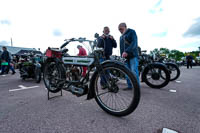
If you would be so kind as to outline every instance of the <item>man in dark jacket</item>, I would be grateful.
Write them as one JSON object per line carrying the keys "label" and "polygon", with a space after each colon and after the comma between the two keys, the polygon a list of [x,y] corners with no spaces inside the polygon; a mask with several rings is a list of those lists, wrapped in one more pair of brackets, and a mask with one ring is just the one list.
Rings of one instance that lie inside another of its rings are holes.
{"label": "man in dark jacket", "polygon": [[[10,65],[11,59],[9,53],[10,52],[8,52],[6,47],[2,47],[3,53],[1,55],[1,59],[3,63],[8,63],[7,67],[9,67],[7,68],[12,70],[12,74],[15,74],[15,72],[14,68]],[[2,70],[0,74],[4,74],[5,72],[6,66],[4,65],[3,64],[1,70],[2,68]]]}
{"label": "man in dark jacket", "polygon": [[109,27],[104,27],[103,34],[98,40],[98,42],[97,46],[101,48],[104,48],[104,51],[106,60],[110,59],[111,54],[112,56],[113,48],[114,48],[118,47],[117,46],[116,40],[109,34],[110,32]]}
{"label": "man in dark jacket", "polygon": [[[136,76],[139,84],[139,79],[138,64],[139,66],[138,57],[138,43],[137,36],[135,30],[127,28],[126,24],[124,23],[120,23],[118,28],[121,34],[122,34],[120,38],[120,52],[122,57],[127,59],[125,63],[126,67],[130,69]],[[125,90],[129,90],[132,89],[132,86],[129,79],[127,79],[128,88],[125,88]]]}
{"label": "man in dark jacket", "polygon": [[[100,48],[104,48],[105,59],[100,59],[101,62],[105,60],[109,60],[111,55],[112,55],[113,49],[114,48],[118,47],[117,46],[116,39],[115,41],[114,37],[109,34],[110,32],[109,27],[104,27],[103,34],[103,35],[98,38],[98,41],[97,46]],[[103,89],[107,88],[106,83],[106,79],[105,77],[106,75],[102,76],[101,77],[101,81],[102,89]]]}
{"label": "man in dark jacket", "polygon": [[188,70],[190,66],[191,69],[192,67],[193,55],[192,57],[189,53],[186,57],[187,64],[187,68]]}

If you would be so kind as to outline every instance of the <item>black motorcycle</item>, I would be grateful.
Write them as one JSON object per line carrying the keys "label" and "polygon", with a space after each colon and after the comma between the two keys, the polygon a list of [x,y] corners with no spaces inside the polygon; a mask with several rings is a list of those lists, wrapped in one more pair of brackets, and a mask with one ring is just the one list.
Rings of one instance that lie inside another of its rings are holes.
{"label": "black motorcycle", "polygon": [[[146,51],[142,51],[139,57],[139,68],[138,66],[139,73],[141,76],[141,82],[145,82],[149,87],[154,88],[155,88],[159,89],[164,87],[169,84],[170,78],[170,74],[167,68],[168,67],[163,64],[158,62],[154,62],[152,61],[152,57],[146,54],[145,55]],[[122,62],[124,64],[126,60],[127,59],[122,58],[118,56],[113,56],[112,55],[111,60],[116,60]],[[125,79],[125,75],[123,75],[114,71],[111,72],[111,73],[116,76],[116,75],[124,79]]]}
{"label": "black motorcycle", "polygon": [[[177,64],[173,63],[169,61],[165,58],[158,55],[156,55],[156,56],[153,60],[154,62],[158,62],[162,63],[166,65],[169,71],[170,75],[170,81],[173,81],[179,78],[180,76],[180,70]],[[166,78],[164,77],[163,77],[161,78]]]}
{"label": "black motorcycle", "polygon": [[[59,49],[55,50],[57,49],[48,48],[46,52],[47,58],[45,62],[43,75],[44,83],[49,92],[55,93],[60,91],[62,89],[70,92],[78,97],[82,96],[87,95],[87,101],[94,98],[99,106],[106,112],[112,115],[119,116],[124,116],[128,115],[134,111],[137,107],[139,103],[140,97],[140,87],[137,81],[136,76],[132,73],[122,64],[120,62],[107,60],[109,61],[100,62],[100,60],[104,55],[104,49],[93,49],[91,54],[88,56],[73,56],[65,55],[66,52],[64,48],[71,42],[78,42],[83,44],[85,42],[90,42],[94,43],[96,41],[92,41],[81,38],[77,39],[73,38],[71,39],[67,39],[65,43]],[[125,75],[127,79],[129,79],[132,86],[132,89],[128,91],[123,91],[124,88],[127,88],[126,79],[121,79],[117,76],[110,73],[112,71],[116,71],[117,73],[121,73]],[[73,75],[78,75],[75,73],[79,73],[76,68],[79,67],[88,67],[86,76],[79,78]],[[91,71],[95,69],[95,71]]]}
{"label": "black motorcycle", "polygon": [[31,78],[35,80],[36,83],[40,83],[41,79],[42,71],[42,56],[40,55],[36,55],[31,54],[27,55],[21,55],[20,62],[19,60],[19,65],[20,77],[24,80]]}
{"label": "black motorcycle", "polygon": [[142,51],[139,57],[139,71],[141,75],[142,82],[144,82],[149,86],[153,88],[157,88],[157,89],[165,87],[169,83],[170,79],[170,74],[168,70],[166,65],[162,63],[157,62],[153,62],[153,60],[151,56],[146,54],[146,51]]}

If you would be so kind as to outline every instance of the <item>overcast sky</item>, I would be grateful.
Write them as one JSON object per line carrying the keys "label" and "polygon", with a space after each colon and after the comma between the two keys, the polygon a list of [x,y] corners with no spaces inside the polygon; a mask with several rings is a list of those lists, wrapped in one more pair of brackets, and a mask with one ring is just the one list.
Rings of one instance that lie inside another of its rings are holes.
{"label": "overcast sky", "polygon": [[[200,1],[198,0],[0,0],[0,45],[10,45],[10,38],[12,37],[14,46],[18,46],[36,48],[40,48],[44,51],[48,46],[53,47],[58,47],[63,43],[65,38],[80,37],[85,37],[89,39],[94,39],[94,33],[99,32],[101,35],[104,26],[109,26],[112,34],[118,43],[119,41],[120,34],[118,30],[118,24],[121,22],[126,22],[129,28],[132,28],[136,30],[138,37],[139,46],[149,51],[155,48],[165,47],[171,49],[177,49],[184,52],[186,51],[197,50],[200,45],[200,7],[199,9]],[[119,46],[115,51],[116,55],[119,51]]]}

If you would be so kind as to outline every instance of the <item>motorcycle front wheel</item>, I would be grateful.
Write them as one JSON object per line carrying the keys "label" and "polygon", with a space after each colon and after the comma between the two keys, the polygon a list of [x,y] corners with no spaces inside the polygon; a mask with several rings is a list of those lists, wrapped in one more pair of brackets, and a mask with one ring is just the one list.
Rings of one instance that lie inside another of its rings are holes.
{"label": "motorcycle front wheel", "polygon": [[[95,90],[95,99],[98,105],[106,112],[112,115],[117,116],[124,116],[128,115],[134,111],[137,107],[139,103],[140,97],[140,86],[135,75],[124,66],[120,65],[106,64],[108,65],[103,66],[103,70],[102,71],[97,73],[95,80],[94,86]],[[121,78],[121,75],[125,75],[126,78]],[[118,73],[119,74],[113,74],[112,72],[114,71]]]}
{"label": "motorcycle front wheel", "polygon": [[164,87],[167,86],[170,81],[170,74],[168,70],[164,65],[158,64],[151,64],[150,66],[146,66],[146,67],[143,73],[142,74],[142,78],[143,80],[149,87],[159,89]]}
{"label": "motorcycle front wheel", "polygon": [[45,63],[43,75],[44,83],[46,87],[48,90],[49,91],[53,93],[57,93],[58,92],[62,89],[64,85],[64,81],[66,78],[65,71],[62,65],[57,63],[54,61],[49,61]]}
{"label": "motorcycle front wheel", "polygon": [[[178,66],[176,64],[172,63],[165,63],[165,64],[167,67],[170,73],[170,81],[173,81],[179,78],[180,76],[180,70]],[[163,76],[162,78],[164,78]]]}

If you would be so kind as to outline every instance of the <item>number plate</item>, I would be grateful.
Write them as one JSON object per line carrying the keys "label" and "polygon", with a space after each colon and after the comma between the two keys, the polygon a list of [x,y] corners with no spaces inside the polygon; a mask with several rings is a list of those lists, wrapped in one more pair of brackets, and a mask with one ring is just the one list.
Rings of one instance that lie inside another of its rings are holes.
{"label": "number plate", "polygon": [[63,57],[63,59],[62,59],[65,65],[66,64],[76,65],[85,66],[89,66],[93,64],[94,60],[94,58],[88,57],[78,57],[74,56],[76,57],[70,56],[68,57]]}

